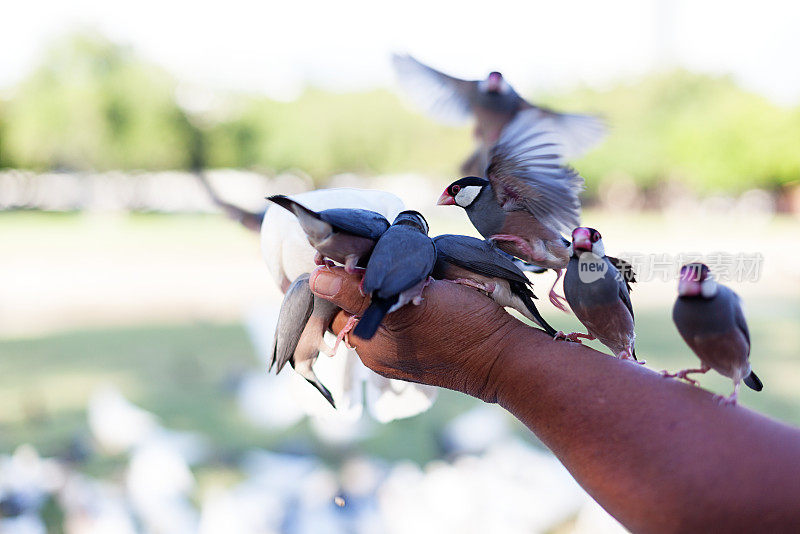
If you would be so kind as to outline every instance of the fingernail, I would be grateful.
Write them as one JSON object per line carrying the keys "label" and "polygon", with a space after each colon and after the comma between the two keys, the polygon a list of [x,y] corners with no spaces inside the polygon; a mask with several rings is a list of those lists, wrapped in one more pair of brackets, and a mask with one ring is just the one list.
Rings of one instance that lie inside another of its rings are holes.
{"label": "fingernail", "polygon": [[314,293],[324,297],[332,297],[337,295],[341,289],[342,285],[342,278],[327,270],[319,269],[315,274],[311,281],[311,288]]}

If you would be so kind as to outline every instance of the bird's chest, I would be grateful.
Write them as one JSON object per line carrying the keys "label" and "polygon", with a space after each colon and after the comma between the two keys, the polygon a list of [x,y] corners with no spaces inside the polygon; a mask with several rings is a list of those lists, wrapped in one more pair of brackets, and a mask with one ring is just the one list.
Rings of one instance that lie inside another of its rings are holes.
{"label": "bird's chest", "polygon": [[475,113],[476,117],[475,136],[479,139],[486,145],[492,145],[497,142],[505,125],[512,120],[515,114],[515,110],[511,109],[505,109],[501,106],[493,106],[491,107],[481,107],[477,108]]}

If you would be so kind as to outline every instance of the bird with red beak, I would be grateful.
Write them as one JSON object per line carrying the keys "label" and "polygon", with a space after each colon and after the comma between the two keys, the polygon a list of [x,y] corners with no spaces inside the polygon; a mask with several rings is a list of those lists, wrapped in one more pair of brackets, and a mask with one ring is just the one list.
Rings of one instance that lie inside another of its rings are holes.
{"label": "bird with red beak", "polygon": [[551,303],[566,312],[563,298],[555,293],[554,288],[569,260],[568,241],[561,236],[580,224],[580,205],[579,194],[583,187],[583,178],[576,172],[563,164],[563,157],[557,140],[534,112],[525,111],[519,114],[506,129],[496,145],[492,148],[490,161],[482,177],[468,176],[451,183],[439,198],[438,205],[455,205],[464,209],[472,223],[484,238],[492,240],[499,249],[528,263],[556,271],[557,276],[549,295]]}
{"label": "bird with red beak", "polygon": [[587,334],[573,332],[567,336],[560,332],[557,338],[565,338],[571,341],[579,341],[579,338],[597,339],[611,350],[617,358],[636,360],[635,348],[634,317],[630,295],[630,284],[636,281],[631,265],[621,260],[606,255],[601,235],[595,228],[579,227],[572,231],[572,252],[564,280],[564,288],[566,299],[577,318],[587,329]]}
{"label": "bird with red beak", "polygon": [[681,336],[701,361],[701,367],[685,369],[672,374],[662,370],[662,376],[680,378],[697,386],[697,381],[687,376],[691,374],[701,374],[713,369],[734,381],[734,392],[728,397],[717,396],[722,403],[734,405],[737,401],[741,381],[753,390],[762,391],[763,385],[752,369],[749,361],[750,349],[749,330],[743,313],[739,296],[730,289],[714,280],[707,265],[700,263],[690,263],[681,268],[678,283],[678,297],[673,308],[673,320]]}

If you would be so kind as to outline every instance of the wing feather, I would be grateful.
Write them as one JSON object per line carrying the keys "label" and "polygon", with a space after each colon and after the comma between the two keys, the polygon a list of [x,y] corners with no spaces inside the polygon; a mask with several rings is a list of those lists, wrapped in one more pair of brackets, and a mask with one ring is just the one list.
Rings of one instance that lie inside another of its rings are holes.
{"label": "wing feather", "polygon": [[397,55],[393,55],[392,61],[398,82],[403,90],[416,105],[422,108],[440,122],[451,124],[462,124],[472,117],[472,108],[477,91],[477,81],[464,80],[447,75],[420,62],[409,55]]}
{"label": "wing feather", "polygon": [[579,194],[583,190],[584,180],[576,171],[564,165],[565,157],[557,135],[548,129],[547,121],[543,119],[535,108],[518,113],[516,117],[504,130],[497,144],[491,149],[486,173],[498,202],[507,211],[524,210],[529,212],[541,223],[561,233],[569,233],[580,224],[580,205]]}

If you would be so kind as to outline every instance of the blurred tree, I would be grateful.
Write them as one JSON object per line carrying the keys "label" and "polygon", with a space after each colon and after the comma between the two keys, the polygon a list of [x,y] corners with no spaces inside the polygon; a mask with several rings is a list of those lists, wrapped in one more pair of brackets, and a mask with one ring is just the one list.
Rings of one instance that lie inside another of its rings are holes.
{"label": "blurred tree", "polygon": [[[95,34],[79,33],[55,41],[40,65],[0,106],[0,166],[14,165],[37,169],[141,169],[227,167],[257,168],[278,172],[299,167],[322,184],[332,174],[344,172],[376,173],[419,172],[453,177],[459,161],[471,148],[469,128],[445,128],[404,105],[388,90],[341,94],[310,88],[292,103],[276,102],[261,96],[238,94],[221,95],[215,110],[186,112],[176,103],[174,79],[162,70],[138,58],[131,50]],[[599,112],[607,116],[612,132],[605,143],[575,164],[586,178],[590,194],[604,182],[624,174],[645,188],[666,180],[682,180],[698,191],[740,191],[754,187],[775,188],[800,178],[800,108],[785,109],[738,87],[733,80],[675,70],[628,80],[606,90],[579,89],[548,98],[551,105],[564,110]]]}
{"label": "blurred tree", "polygon": [[99,35],[83,33],[69,36],[55,42],[46,54],[42,63],[18,88],[7,113],[7,147],[18,165],[35,168],[98,169],[121,168],[172,168],[189,166],[189,156],[186,149],[191,139],[191,131],[183,114],[174,101],[174,83],[168,75],[159,69],[136,58],[130,49],[112,43]]}

